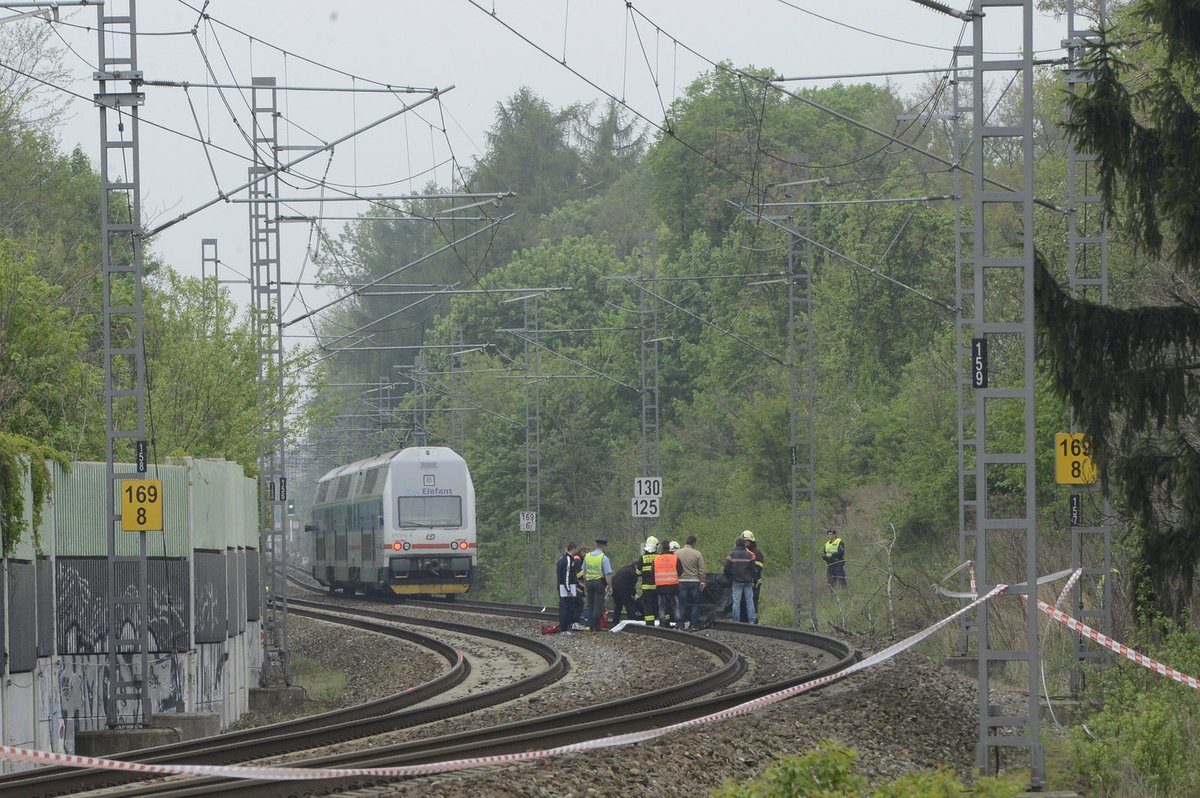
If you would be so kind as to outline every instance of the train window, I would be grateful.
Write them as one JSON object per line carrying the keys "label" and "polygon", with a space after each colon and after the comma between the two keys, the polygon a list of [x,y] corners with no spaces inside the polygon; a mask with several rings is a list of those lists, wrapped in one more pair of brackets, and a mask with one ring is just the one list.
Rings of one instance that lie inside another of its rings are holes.
{"label": "train window", "polygon": [[331,480],[327,480],[319,483],[316,499],[316,503],[321,503],[325,501],[327,491]]}
{"label": "train window", "polygon": [[361,496],[373,494],[377,492],[377,484],[380,476],[384,469],[383,467],[378,467],[370,470],[365,473],[358,493]]}
{"label": "train window", "polygon": [[351,480],[352,478],[350,474],[339,478],[335,499],[339,500],[347,498],[350,492]]}
{"label": "train window", "polygon": [[462,528],[462,504],[460,496],[400,496],[396,507],[398,511],[397,519],[399,528],[426,528],[443,527]]}

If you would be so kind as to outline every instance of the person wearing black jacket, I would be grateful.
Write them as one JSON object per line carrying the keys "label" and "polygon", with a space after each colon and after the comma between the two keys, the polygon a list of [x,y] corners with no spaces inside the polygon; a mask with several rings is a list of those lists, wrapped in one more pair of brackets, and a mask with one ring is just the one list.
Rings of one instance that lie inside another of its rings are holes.
{"label": "person wearing black jacket", "polygon": [[624,608],[628,620],[642,620],[643,616],[641,605],[635,594],[637,584],[640,578],[641,558],[639,557],[636,561],[620,568],[614,573],[612,583],[614,607],[612,621],[613,627],[621,621],[621,613]]}
{"label": "person wearing black jacket", "polygon": [[845,569],[845,545],[837,531],[830,528],[827,532],[828,539],[825,544],[822,558],[827,564],[827,581],[830,588],[834,589],[840,587],[845,588],[847,584]]}
{"label": "person wearing black jacket", "polygon": [[576,596],[579,591],[578,578],[579,571],[575,564],[576,554],[579,548],[576,543],[572,542],[567,545],[565,552],[558,560],[556,566],[556,576],[559,598],[559,632],[569,632],[575,619]]}
{"label": "person wearing black jacket", "polygon": [[744,599],[748,623],[752,624],[758,622],[753,602],[753,583],[757,575],[753,553],[748,550],[744,539],[740,536],[735,542],[735,547],[725,559],[723,574],[730,581],[732,593],[732,613],[734,622],[742,622],[743,618],[742,608]]}
{"label": "person wearing black jacket", "polygon": [[[752,530],[744,530],[741,537],[745,542],[746,547],[755,557],[755,579],[753,583],[753,593],[754,615],[755,619],[752,623],[758,623],[757,619],[761,617],[760,612],[760,595],[762,584],[762,579],[765,566],[765,560]],[[747,615],[743,607],[743,616]]]}

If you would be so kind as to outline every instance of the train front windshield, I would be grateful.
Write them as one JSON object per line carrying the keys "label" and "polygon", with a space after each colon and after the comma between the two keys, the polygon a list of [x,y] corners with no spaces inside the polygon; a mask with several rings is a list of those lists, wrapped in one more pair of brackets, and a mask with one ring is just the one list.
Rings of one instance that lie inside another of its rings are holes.
{"label": "train front windshield", "polygon": [[403,496],[398,498],[398,525],[403,529],[448,527],[449,528],[459,528],[463,527],[462,514],[462,501],[460,496]]}

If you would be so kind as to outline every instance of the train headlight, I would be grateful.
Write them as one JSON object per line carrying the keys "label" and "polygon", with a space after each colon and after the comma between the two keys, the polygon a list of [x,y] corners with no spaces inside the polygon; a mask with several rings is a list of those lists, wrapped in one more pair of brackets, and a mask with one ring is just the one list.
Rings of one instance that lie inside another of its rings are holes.
{"label": "train headlight", "polygon": [[407,551],[411,549],[411,543],[407,541],[405,541],[402,545],[403,551]]}
{"label": "train headlight", "polygon": [[459,541],[452,541],[450,545],[451,549],[454,550],[458,550],[459,546]]}
{"label": "train headlight", "polygon": [[393,551],[400,551],[403,547],[400,541],[395,541],[392,545]]}

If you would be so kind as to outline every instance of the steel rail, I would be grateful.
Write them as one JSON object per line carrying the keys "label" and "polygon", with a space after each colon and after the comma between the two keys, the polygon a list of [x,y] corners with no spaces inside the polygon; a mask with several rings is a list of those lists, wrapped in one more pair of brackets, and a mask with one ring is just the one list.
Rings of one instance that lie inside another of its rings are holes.
{"label": "steel rail", "polygon": [[[373,748],[367,751],[341,753],[290,763],[298,767],[327,768],[360,768],[397,766],[435,762],[468,757],[487,757],[555,747],[603,737],[662,727],[727,709],[737,705],[842,670],[861,657],[843,642],[823,635],[773,627],[722,623],[718,629],[789,640],[813,647],[836,657],[835,661],[804,675],[696,701],[671,695],[676,688],[668,688],[600,705],[486,728]],[[320,781],[288,782],[230,779],[222,783],[183,782],[176,786],[167,785],[155,795],[188,798],[220,794],[251,798],[289,798],[297,795],[326,794],[349,789],[380,786],[395,783],[396,779],[355,777]],[[522,617],[543,617],[545,612],[537,607],[457,601],[439,608]],[[632,633],[660,636],[696,645],[711,638],[652,627],[627,626]],[[602,707],[606,718],[595,715]],[[628,711],[620,714],[621,703]]]}
{"label": "steel rail", "polygon": [[[430,637],[391,624],[408,620],[391,617],[386,624],[344,615],[347,610],[330,610],[314,603],[310,609],[294,609],[296,614],[413,641],[440,654],[452,664],[450,670],[435,679],[386,698],[322,714],[187,742],[129,752],[113,758],[146,763],[226,764],[258,757],[275,756],[445,719],[507,701],[555,682],[568,672],[567,663],[556,649],[543,643],[492,629],[414,619],[410,623],[490,639],[529,650],[544,660],[548,667],[513,684],[476,694],[459,701],[418,707],[465,680],[471,671],[470,663],[457,649]],[[69,794],[151,778],[155,775],[110,771],[81,771],[75,768],[46,768],[16,773],[0,779],[0,793],[7,798]],[[139,788],[123,791],[124,795],[157,794],[157,785],[144,785],[150,788],[148,794]]]}

